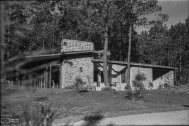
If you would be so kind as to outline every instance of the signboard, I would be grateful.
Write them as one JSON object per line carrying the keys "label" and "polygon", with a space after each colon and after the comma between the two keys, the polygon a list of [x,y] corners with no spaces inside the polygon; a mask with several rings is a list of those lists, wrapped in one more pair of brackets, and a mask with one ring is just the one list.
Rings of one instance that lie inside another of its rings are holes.
{"label": "signboard", "polygon": [[66,52],[82,51],[93,51],[94,47],[93,43],[92,42],[88,42],[75,40],[63,39],[61,45],[61,53]]}

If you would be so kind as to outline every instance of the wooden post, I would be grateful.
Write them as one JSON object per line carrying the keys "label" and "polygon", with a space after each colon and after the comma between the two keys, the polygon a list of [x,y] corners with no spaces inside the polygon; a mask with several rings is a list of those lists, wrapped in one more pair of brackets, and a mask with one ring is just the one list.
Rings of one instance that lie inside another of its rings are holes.
{"label": "wooden post", "polygon": [[62,64],[59,69],[59,79],[58,88],[61,88],[62,84]]}
{"label": "wooden post", "polygon": [[34,75],[33,77],[33,86],[36,87],[36,81],[34,80],[36,80]]}
{"label": "wooden post", "polygon": [[19,76],[19,72],[17,68],[16,73],[16,85],[20,85]]}
{"label": "wooden post", "polygon": [[100,87],[101,79],[101,71],[98,71],[97,78],[97,87]]}
{"label": "wooden post", "polygon": [[22,79],[22,86],[26,85],[25,84],[25,76],[23,76]]}
{"label": "wooden post", "polygon": [[20,83],[21,87],[23,85],[22,82],[23,84],[22,77],[23,76],[20,76]]}
{"label": "wooden post", "polygon": [[19,77],[19,85],[22,86],[22,78],[20,74],[19,75],[18,79]]}
{"label": "wooden post", "polygon": [[48,85],[47,87],[48,83],[48,67],[46,65],[45,76],[45,87],[48,88]]}
{"label": "wooden post", "polygon": [[51,74],[52,68],[50,63],[50,67],[49,65],[50,68],[49,73],[49,88],[52,88],[51,83]]}
{"label": "wooden post", "polygon": [[37,77],[37,88],[39,88],[39,77]]}
{"label": "wooden post", "polygon": [[41,84],[41,88],[43,88],[43,73],[41,72],[40,78]]}
{"label": "wooden post", "polygon": [[43,88],[45,88],[45,69],[43,72]]}
{"label": "wooden post", "polygon": [[42,88],[41,79],[42,81],[41,76],[41,74],[39,77],[39,87]]}
{"label": "wooden post", "polygon": [[174,72],[174,87],[177,83],[177,80],[176,75],[177,71],[175,69]]}

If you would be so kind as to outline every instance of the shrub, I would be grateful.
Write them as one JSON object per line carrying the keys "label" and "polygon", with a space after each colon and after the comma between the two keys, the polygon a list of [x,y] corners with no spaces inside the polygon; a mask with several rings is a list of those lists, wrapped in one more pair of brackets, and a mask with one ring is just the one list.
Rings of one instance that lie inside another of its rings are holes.
{"label": "shrub", "polygon": [[169,88],[170,87],[166,82],[164,85],[165,88]]}
{"label": "shrub", "polygon": [[133,84],[134,88],[135,86],[136,94],[137,99],[138,98],[142,98],[142,92],[144,89],[143,81],[146,80],[145,74],[143,73],[137,72],[139,73],[135,76],[135,80],[131,82],[133,82]]}
{"label": "shrub", "polygon": [[133,97],[133,93],[131,91],[127,91],[129,92],[126,92],[126,94],[125,98],[129,99],[130,101]]}
{"label": "shrub", "polygon": [[151,82],[149,82],[149,88],[153,88],[153,83]]}
{"label": "shrub", "polygon": [[52,124],[56,117],[55,112],[51,109],[51,105],[53,104],[48,104],[50,105],[35,105],[34,108],[32,108],[27,105],[23,107],[23,112],[20,116],[21,121],[20,124],[26,126],[52,126]]}
{"label": "shrub", "polygon": [[87,87],[83,85],[86,85],[86,81],[85,83],[80,77],[76,77],[75,82],[75,88],[77,92],[86,91],[87,91]]}

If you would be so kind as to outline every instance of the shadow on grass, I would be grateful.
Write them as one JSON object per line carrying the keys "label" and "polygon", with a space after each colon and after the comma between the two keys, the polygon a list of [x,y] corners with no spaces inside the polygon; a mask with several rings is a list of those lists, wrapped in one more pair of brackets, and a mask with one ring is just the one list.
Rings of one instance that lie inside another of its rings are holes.
{"label": "shadow on grass", "polygon": [[98,111],[98,112],[93,113],[84,117],[85,125],[83,126],[96,126],[98,122],[102,120],[104,117],[101,112],[102,111]]}
{"label": "shadow on grass", "polygon": [[181,105],[188,108],[189,106],[189,105]]}
{"label": "shadow on grass", "polygon": [[36,101],[39,102],[45,101],[49,100],[49,97],[39,97],[41,98],[37,98]]}
{"label": "shadow on grass", "polygon": [[[91,114],[84,117],[85,124],[82,126],[98,126],[98,124],[103,118],[104,120],[104,117],[101,111],[96,111],[98,112],[91,113]],[[112,123],[111,123],[107,125],[104,126],[116,126]]]}

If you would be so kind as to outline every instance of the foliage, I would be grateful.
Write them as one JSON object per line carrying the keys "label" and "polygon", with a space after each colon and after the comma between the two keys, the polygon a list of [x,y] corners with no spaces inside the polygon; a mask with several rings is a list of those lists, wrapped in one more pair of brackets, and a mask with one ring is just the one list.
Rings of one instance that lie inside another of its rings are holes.
{"label": "foliage", "polygon": [[172,25],[170,29],[165,25],[163,25],[163,22],[157,22],[151,27],[149,31],[145,31],[140,33],[138,37],[137,49],[139,53],[139,62],[144,63],[154,64],[158,65],[162,65],[179,68],[179,70],[177,76],[177,80],[181,82],[183,83],[181,84],[186,84],[188,80],[189,72],[189,65],[188,67],[189,61],[189,43],[188,39],[189,35],[188,24],[189,17],[188,17],[185,23],[179,23],[173,26]]}
{"label": "foliage", "polygon": [[153,83],[151,82],[149,82],[149,88],[153,88]]}
{"label": "foliage", "polygon": [[145,74],[143,73],[137,72],[139,73],[135,76],[135,80],[131,81],[133,82],[133,86],[135,87],[136,95],[137,98],[142,98],[142,90],[144,90],[143,80],[144,82],[146,79]]}
{"label": "foliage", "polygon": [[167,53],[167,44],[170,39],[168,35],[168,30],[166,26],[161,24],[158,25],[154,25],[149,31],[150,32],[142,32],[138,39],[140,39],[140,43],[138,43],[138,47],[140,55],[140,62],[155,64],[157,64],[161,65],[166,63],[167,62],[166,58],[171,55],[174,55],[170,53]]}
{"label": "foliage", "polygon": [[83,86],[86,85],[86,81],[85,83],[80,77],[76,77],[75,81],[75,85],[74,83],[76,91],[80,93],[80,92],[84,91],[88,91],[86,90],[88,89]]}
{"label": "foliage", "polygon": [[166,83],[162,84],[161,83],[158,87],[158,89],[160,89],[169,88],[170,86]]}
{"label": "foliage", "polygon": [[129,91],[127,92],[126,93],[125,99],[126,98],[130,100],[133,99],[133,92]]}
{"label": "foliage", "polygon": [[56,116],[54,111],[51,108],[51,104],[47,105],[35,105],[34,108],[31,108],[31,106],[24,106],[23,112],[20,116],[21,122],[21,126],[52,126],[53,121],[54,121]]}

